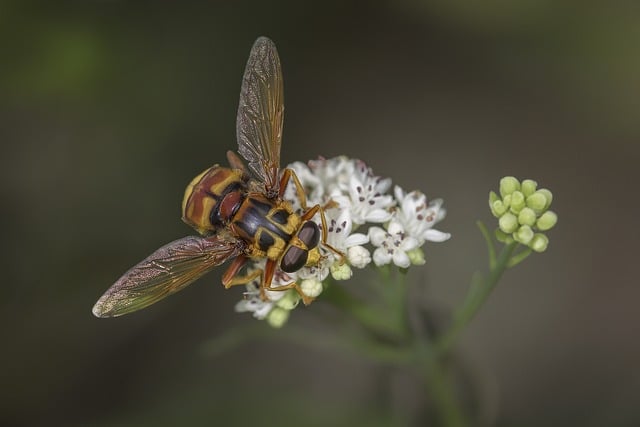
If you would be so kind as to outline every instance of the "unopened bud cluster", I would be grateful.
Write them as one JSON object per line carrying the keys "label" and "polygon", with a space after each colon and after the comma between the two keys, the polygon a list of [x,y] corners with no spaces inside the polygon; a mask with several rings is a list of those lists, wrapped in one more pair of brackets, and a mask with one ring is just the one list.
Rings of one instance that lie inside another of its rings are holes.
{"label": "unopened bud cluster", "polygon": [[538,189],[535,181],[526,179],[521,182],[514,177],[508,176],[500,180],[499,195],[491,191],[489,197],[489,205],[492,213],[498,220],[499,227],[496,231],[496,235],[499,240],[505,243],[515,241],[529,247],[536,252],[542,252],[546,250],[549,240],[543,232],[550,230],[557,223],[557,215],[549,209],[552,201],[552,193],[547,189]]}

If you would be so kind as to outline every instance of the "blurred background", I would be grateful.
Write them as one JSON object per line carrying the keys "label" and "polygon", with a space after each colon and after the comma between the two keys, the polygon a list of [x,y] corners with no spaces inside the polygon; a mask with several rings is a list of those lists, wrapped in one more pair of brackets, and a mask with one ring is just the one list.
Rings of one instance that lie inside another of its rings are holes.
{"label": "blurred background", "polygon": [[[204,356],[203,344],[237,325],[256,321],[232,310],[242,290],[223,291],[218,270],[163,303],[121,319],[95,319],[90,311],[96,299],[127,269],[164,243],[193,232],[179,220],[183,190],[191,178],[235,148],[235,118],[242,72],[254,38],[266,34],[278,44],[284,73],[286,108],[282,163],[344,154],[366,160],[375,171],[407,189],[421,189],[431,197],[444,197],[449,216],[438,228],[454,234],[449,243],[427,245],[427,264],[422,270],[432,303],[445,311],[463,298],[472,272],[486,265],[485,245],[473,222],[479,218],[491,222],[486,196],[504,174],[533,179],[552,190],[560,224],[550,233],[550,249],[508,273],[458,345],[458,354],[477,375],[491,414],[486,418],[499,426],[640,425],[640,355],[637,264],[640,164],[640,10],[634,2],[500,1],[327,1],[313,5],[295,1],[165,2],[100,1],[55,2],[5,1],[0,4],[0,183],[2,238],[0,425],[73,425],[388,425],[388,410],[412,413],[424,396],[405,386],[403,374],[380,376],[377,367],[352,355],[298,346],[277,340],[251,342],[215,358]],[[289,323],[303,325],[316,305],[294,311]]]}

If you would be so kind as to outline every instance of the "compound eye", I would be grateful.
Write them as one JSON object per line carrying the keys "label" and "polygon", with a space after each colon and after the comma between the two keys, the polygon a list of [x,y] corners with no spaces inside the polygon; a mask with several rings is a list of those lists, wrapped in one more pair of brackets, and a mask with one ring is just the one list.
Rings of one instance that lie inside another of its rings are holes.
{"label": "compound eye", "polygon": [[313,249],[318,245],[320,238],[320,231],[316,223],[311,221],[307,221],[301,228],[298,234],[298,238],[306,245],[308,249]]}
{"label": "compound eye", "polygon": [[308,256],[308,251],[299,248],[292,245],[285,253],[282,259],[280,267],[283,271],[287,273],[291,273],[296,271],[300,269],[306,264]]}

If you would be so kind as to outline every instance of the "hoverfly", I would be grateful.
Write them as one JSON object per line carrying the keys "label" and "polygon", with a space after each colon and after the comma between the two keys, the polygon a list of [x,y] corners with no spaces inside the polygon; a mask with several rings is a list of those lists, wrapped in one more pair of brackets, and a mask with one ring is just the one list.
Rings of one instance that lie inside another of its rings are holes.
{"label": "hoverfly", "polygon": [[[242,80],[236,127],[239,154],[248,162],[248,168],[236,153],[229,151],[226,155],[231,168],[214,165],[194,178],[186,188],[182,204],[182,220],[196,230],[201,236],[189,236],[174,241],[160,248],[129,270],[109,288],[93,307],[93,314],[98,317],[115,317],[144,308],[182,289],[227,260],[234,258],[221,280],[225,288],[248,283],[261,276],[260,295],[266,300],[266,290],[296,289],[306,304],[310,302],[295,282],[272,288],[272,280],[277,268],[285,272],[295,272],[303,267],[316,265],[322,257],[319,250],[320,240],[328,249],[342,255],[326,243],[326,220],[320,204],[307,209],[304,190],[294,171],[287,168],[280,174],[280,153],[284,110],[281,66],[275,44],[265,36],[254,41]],[[291,204],[282,198],[290,179],[294,184],[303,211],[300,215],[294,212]],[[257,270],[245,275],[238,274],[249,259],[266,259],[264,270]],[[312,219],[319,211],[322,221],[322,230]]]}

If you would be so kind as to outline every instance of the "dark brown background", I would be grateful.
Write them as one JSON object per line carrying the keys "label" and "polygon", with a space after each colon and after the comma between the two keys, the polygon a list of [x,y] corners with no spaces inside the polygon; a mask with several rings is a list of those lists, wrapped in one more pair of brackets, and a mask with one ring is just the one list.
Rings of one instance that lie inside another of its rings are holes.
{"label": "dark brown background", "polygon": [[[223,291],[216,272],[168,301],[132,316],[114,320],[96,320],[89,311],[98,296],[127,268],[165,242],[191,233],[178,219],[182,191],[191,178],[235,147],[235,115],[242,71],[253,39],[266,34],[276,41],[284,65],[286,109],[283,162],[344,154],[365,159],[376,171],[408,189],[419,188],[432,197],[443,197],[449,213],[440,228],[454,234],[449,243],[427,245],[427,273],[433,303],[449,308],[462,299],[470,273],[485,266],[484,244],[473,223],[478,218],[491,221],[485,199],[503,174],[534,178],[554,192],[554,208],[561,217],[548,251],[509,272],[458,348],[477,375],[499,426],[635,425],[639,424],[640,361],[637,264],[640,112],[640,12],[633,2],[609,2],[604,6],[589,2],[440,0],[432,2],[324,2],[314,6],[295,1],[198,3],[102,1],[54,2],[3,2],[0,8],[0,142],[0,196],[2,201],[1,372],[0,424],[7,425],[342,425],[387,425],[389,420],[380,414],[377,368],[353,356],[277,343],[253,343],[214,360],[201,357],[201,343],[250,318],[232,312],[240,290]],[[392,376],[390,408],[411,414],[419,398],[403,387],[404,379]],[[296,310],[290,322],[303,322],[311,308]]]}

